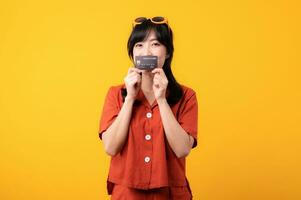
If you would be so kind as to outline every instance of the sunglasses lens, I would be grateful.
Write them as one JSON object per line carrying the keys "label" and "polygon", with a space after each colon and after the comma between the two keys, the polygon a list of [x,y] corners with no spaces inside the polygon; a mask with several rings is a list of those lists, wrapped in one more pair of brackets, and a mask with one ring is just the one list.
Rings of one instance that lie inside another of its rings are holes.
{"label": "sunglasses lens", "polygon": [[151,19],[155,22],[160,22],[164,21],[164,17],[156,16],[158,17],[154,17]]}
{"label": "sunglasses lens", "polygon": [[138,17],[140,18],[136,18],[135,21],[137,23],[141,23],[147,20],[147,18],[143,17]]}

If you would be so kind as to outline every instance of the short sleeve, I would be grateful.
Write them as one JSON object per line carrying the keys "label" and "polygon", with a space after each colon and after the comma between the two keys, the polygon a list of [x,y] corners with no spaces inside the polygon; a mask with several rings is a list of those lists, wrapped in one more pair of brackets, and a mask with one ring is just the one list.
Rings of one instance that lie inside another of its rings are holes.
{"label": "short sleeve", "polygon": [[108,91],[106,96],[103,108],[102,113],[100,120],[99,127],[99,131],[98,131],[100,139],[102,139],[102,135],[104,131],[105,132],[114,121],[118,115],[118,114],[120,110],[118,104],[118,92],[115,87],[111,87]]}
{"label": "short sleeve", "polygon": [[196,147],[197,145],[197,140],[198,120],[198,105],[196,95],[194,91],[190,90],[186,96],[183,103],[181,111],[178,118],[178,121],[182,128],[190,135],[194,138],[194,143],[192,148]]}

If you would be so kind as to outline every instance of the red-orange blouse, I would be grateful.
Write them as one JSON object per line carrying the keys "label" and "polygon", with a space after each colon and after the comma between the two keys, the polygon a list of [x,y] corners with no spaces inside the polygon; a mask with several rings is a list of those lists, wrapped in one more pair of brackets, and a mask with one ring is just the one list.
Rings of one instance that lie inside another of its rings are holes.
{"label": "red-orange blouse", "polygon": [[[163,187],[167,186],[171,187],[178,186],[189,186],[185,173],[185,158],[178,158],[169,145],[165,135],[158,105],[156,101],[150,106],[142,91],[140,90],[136,98],[136,103],[134,103],[132,113],[127,139],[121,151],[116,155],[111,157],[111,163],[107,182],[108,184],[108,193],[111,193],[110,184],[120,184],[128,187],[140,189],[149,189]],[[175,104],[171,106],[172,111],[177,120],[184,130],[194,138],[194,143],[193,148],[197,146],[198,107],[196,93],[191,89],[182,85],[183,93],[183,97]],[[121,93],[121,89],[126,87],[123,83],[122,85],[114,86],[109,89],[105,101],[99,127],[99,136],[102,140],[102,134],[113,122],[116,118],[123,104],[123,98]]]}

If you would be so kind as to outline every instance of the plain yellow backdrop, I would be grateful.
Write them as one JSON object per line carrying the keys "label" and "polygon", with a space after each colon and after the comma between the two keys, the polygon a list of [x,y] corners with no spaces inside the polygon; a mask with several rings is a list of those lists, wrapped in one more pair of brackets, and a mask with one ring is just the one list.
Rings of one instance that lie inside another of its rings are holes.
{"label": "plain yellow backdrop", "polygon": [[167,17],[174,32],[175,53],[172,68],[178,81],[194,89],[197,93],[199,104],[199,116],[198,145],[187,158],[187,175],[193,191],[194,199],[201,200],[301,200],[300,186],[301,182],[301,135],[300,120],[301,116],[300,71],[300,4],[296,1],[264,1],[260,0],[230,1],[132,1],[72,1],[68,0],[40,1],[1,0],[0,5],[0,171],[0,200],[97,200],[110,198],[106,194],[106,180],[110,158],[105,154],[97,133],[100,116],[105,96],[109,86],[122,83],[131,62],[127,55],[126,45],[131,29],[132,20],[136,17],[161,15]]}

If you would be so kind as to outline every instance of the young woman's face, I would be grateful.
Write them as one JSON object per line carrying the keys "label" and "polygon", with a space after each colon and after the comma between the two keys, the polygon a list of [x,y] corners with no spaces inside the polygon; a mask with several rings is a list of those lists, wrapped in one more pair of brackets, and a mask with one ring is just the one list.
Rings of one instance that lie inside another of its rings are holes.
{"label": "young woman's face", "polygon": [[164,64],[166,57],[167,59],[166,47],[157,40],[155,33],[153,30],[151,30],[148,36],[144,41],[138,42],[134,45],[133,52],[134,62],[135,60],[135,56],[147,56],[145,55],[157,56],[158,58],[158,66],[156,67],[162,68]]}

